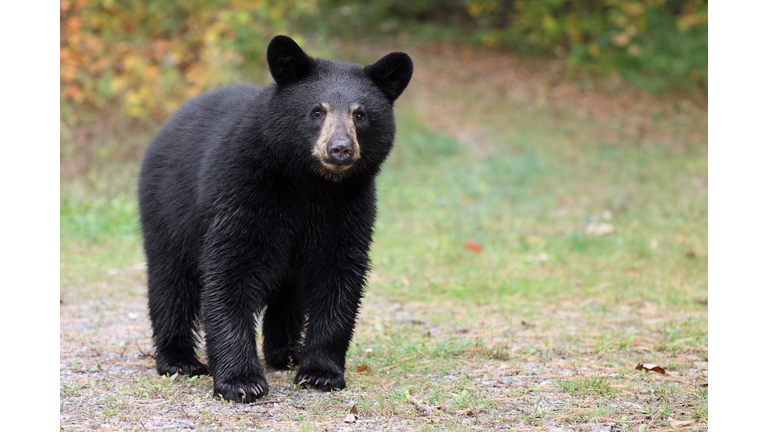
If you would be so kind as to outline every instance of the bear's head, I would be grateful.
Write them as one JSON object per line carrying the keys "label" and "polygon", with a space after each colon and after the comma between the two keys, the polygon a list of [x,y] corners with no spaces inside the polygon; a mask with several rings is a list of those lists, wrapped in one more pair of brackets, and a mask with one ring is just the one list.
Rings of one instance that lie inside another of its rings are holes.
{"label": "bear's head", "polygon": [[310,57],[289,37],[280,35],[272,39],[267,50],[268,65],[277,87],[269,107],[279,112],[279,123],[284,132],[290,132],[292,144],[297,147],[299,158],[307,161],[312,170],[327,179],[338,182],[354,174],[376,174],[392,148],[395,135],[393,104],[409,83],[413,70],[412,59],[404,52],[394,52],[365,67]]}

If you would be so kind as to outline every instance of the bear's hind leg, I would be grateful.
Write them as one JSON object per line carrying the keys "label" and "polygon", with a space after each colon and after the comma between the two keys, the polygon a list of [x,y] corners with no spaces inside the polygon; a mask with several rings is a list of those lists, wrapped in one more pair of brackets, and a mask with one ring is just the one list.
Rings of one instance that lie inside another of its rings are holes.
{"label": "bear's hind leg", "polygon": [[295,282],[286,282],[277,288],[275,295],[268,303],[263,316],[263,350],[266,364],[277,369],[285,369],[289,367],[298,365],[300,360],[301,341],[304,324],[304,316],[299,300],[295,294]]}
{"label": "bear's hind leg", "polygon": [[209,373],[208,367],[197,359],[196,348],[198,340],[196,333],[200,309],[199,283],[191,266],[178,263],[173,265],[166,261],[159,264],[148,258],[148,286],[149,310],[156,350],[154,357],[159,375],[174,374],[193,375],[205,375]]}

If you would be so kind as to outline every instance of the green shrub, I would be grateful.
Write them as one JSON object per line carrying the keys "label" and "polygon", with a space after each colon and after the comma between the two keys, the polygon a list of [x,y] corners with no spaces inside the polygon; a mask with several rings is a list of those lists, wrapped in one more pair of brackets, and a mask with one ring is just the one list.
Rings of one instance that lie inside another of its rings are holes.
{"label": "green shrub", "polygon": [[708,6],[705,0],[518,0],[514,1],[496,0],[467,0],[467,11],[475,20],[474,40],[490,47],[506,46],[522,53],[566,58],[570,64],[580,66],[599,73],[617,71],[630,80],[652,91],[659,91],[671,88],[707,89],[707,18]]}

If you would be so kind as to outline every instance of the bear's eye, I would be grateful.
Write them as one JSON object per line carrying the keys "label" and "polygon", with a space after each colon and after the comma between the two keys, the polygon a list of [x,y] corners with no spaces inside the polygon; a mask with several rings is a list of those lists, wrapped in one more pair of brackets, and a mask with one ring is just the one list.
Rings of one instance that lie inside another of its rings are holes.
{"label": "bear's eye", "polygon": [[314,109],[312,112],[312,116],[316,118],[320,118],[322,115],[322,111],[319,109]]}
{"label": "bear's eye", "polygon": [[365,119],[365,114],[361,112],[357,112],[355,115],[355,119],[358,121],[361,121]]}

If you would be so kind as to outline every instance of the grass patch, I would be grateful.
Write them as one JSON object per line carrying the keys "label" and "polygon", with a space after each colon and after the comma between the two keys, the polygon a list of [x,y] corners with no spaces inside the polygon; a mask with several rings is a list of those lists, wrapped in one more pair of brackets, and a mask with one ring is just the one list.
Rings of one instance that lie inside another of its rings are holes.
{"label": "grass patch", "polygon": [[607,377],[597,376],[595,377],[586,377],[575,380],[558,380],[554,382],[556,386],[568,392],[583,396],[583,395],[602,396],[610,396],[616,394],[615,390],[611,385]]}

